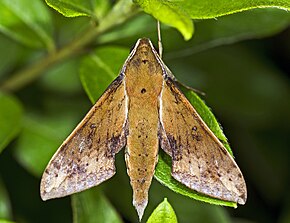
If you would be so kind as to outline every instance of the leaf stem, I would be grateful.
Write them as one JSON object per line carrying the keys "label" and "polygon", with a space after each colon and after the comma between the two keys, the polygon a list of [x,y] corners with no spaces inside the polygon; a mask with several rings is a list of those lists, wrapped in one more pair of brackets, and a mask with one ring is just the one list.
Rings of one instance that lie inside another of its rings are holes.
{"label": "leaf stem", "polygon": [[71,42],[58,50],[50,54],[47,54],[46,56],[25,68],[19,71],[14,74],[8,79],[1,84],[0,90],[8,92],[17,90],[25,86],[33,81],[51,66],[63,60],[75,55],[87,45],[96,39],[96,37],[114,27],[121,24],[131,17],[135,15],[139,11],[135,4],[131,1],[125,0],[119,0],[112,9],[100,22],[98,26],[92,29],[88,29],[87,31]]}

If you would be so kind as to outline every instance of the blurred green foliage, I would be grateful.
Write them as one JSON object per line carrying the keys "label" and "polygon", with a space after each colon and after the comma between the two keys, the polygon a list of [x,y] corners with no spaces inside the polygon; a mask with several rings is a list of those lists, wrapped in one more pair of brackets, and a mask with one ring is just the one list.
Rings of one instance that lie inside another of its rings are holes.
{"label": "blurred green foliage", "polygon": [[[290,1],[239,1],[231,2],[223,0],[215,1],[165,1],[139,0],[134,3],[128,0],[112,1],[106,0],[80,1],[36,0],[32,1],[22,0],[0,0],[0,171],[0,222],[89,222],[96,218],[100,222],[137,222],[137,215],[132,205],[132,194],[122,152],[116,156],[117,174],[111,179],[100,186],[73,196],[70,205],[70,197],[42,202],[39,195],[39,183],[42,172],[51,157],[61,143],[77,124],[119,71],[132,46],[138,38],[145,36],[157,43],[156,23],[151,15],[168,25],[162,24],[162,34],[165,62],[180,82],[207,93],[202,98],[211,107],[223,126],[237,161],[245,177],[248,188],[248,200],[246,205],[233,209],[203,203],[175,193],[154,180],[150,190],[149,201],[143,220],[154,222],[176,214],[178,222],[274,222],[285,223],[290,221],[289,162],[290,106],[289,102],[290,44],[290,14],[283,10],[271,8],[290,9]],[[184,91],[194,105],[204,107],[204,118],[212,113],[192,91]],[[170,171],[168,162],[162,153],[156,172],[157,178]],[[165,200],[154,210],[164,197],[168,198],[172,206]],[[222,135],[221,129],[217,126],[217,130]]]}
{"label": "blurred green foliage", "polygon": [[7,95],[1,92],[0,93],[0,126],[1,130],[0,135],[0,153],[9,143],[16,135],[20,130],[21,126],[22,112],[22,108],[20,103],[13,96]]}
{"label": "blurred green foliage", "polygon": [[105,222],[120,223],[122,222],[120,218],[109,202],[107,200],[102,194],[100,191],[94,188],[95,189],[90,189],[83,192],[84,193],[76,194],[72,195],[72,205],[74,216],[74,223],[79,223],[84,222],[88,223],[101,222]]}

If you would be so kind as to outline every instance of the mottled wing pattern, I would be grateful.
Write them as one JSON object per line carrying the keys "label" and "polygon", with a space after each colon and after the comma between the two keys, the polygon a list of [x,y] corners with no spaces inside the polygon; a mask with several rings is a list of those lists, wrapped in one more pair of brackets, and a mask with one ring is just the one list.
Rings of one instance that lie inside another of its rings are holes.
{"label": "mottled wing pattern", "polygon": [[116,153],[126,145],[126,127],[127,105],[123,77],[121,74],[108,88],[88,113],[82,121],[60,147],[50,161],[42,177],[41,186],[41,196],[43,200],[54,198],[61,197],[84,190],[97,185],[111,177],[115,174],[114,158]]}
{"label": "mottled wing pattern", "polygon": [[170,78],[166,78],[160,100],[160,115],[161,127],[159,135],[160,142],[162,149],[172,157],[172,175],[174,178],[188,187],[204,194],[224,200],[244,204],[246,200],[246,186],[241,171],[229,153],[222,144],[206,125],[189,102],[176,86]]}

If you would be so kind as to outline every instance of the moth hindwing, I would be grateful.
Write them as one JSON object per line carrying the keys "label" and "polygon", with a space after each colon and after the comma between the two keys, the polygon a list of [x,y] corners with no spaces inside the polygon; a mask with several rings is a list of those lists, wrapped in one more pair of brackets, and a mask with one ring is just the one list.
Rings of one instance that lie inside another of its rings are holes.
{"label": "moth hindwing", "polygon": [[125,62],[119,75],[112,83],[76,128],[60,147],[50,161],[43,174],[41,182],[41,196],[43,200],[66,196],[93,187],[115,175],[115,167],[114,162],[116,153],[126,146],[125,158],[127,167],[127,171],[133,191],[133,203],[141,220],[143,213],[148,201],[148,191],[153,177],[158,155],[159,145],[172,159],[172,176],[178,181],[192,189],[212,197],[241,204],[245,203],[247,195],[245,181],[239,168],[232,157],[215,135],[211,131],[173,81],[174,77],[158,55],[149,39],[143,38],[138,40],[134,48]]}

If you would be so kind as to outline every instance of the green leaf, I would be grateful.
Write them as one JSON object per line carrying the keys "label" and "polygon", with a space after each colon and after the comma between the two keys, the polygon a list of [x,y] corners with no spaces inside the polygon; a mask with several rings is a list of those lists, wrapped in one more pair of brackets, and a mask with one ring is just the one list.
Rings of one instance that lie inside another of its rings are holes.
{"label": "green leaf", "polygon": [[23,114],[22,108],[20,104],[16,98],[10,95],[5,94],[0,92],[0,145],[0,152],[11,142],[20,130],[22,122],[22,112]]}
{"label": "green leaf", "polygon": [[123,64],[129,52],[127,49],[118,47],[103,47],[98,49],[92,54],[84,58],[81,63],[80,70],[80,78],[84,88],[90,99],[92,103],[96,103],[95,102],[109,85],[118,75]]}
{"label": "green leaf", "polygon": [[6,190],[2,182],[1,177],[0,180],[0,223],[2,218],[5,219],[10,219],[11,217],[11,207],[9,198]]}
{"label": "green leaf", "polygon": [[45,0],[48,5],[63,15],[67,17],[87,16],[99,19],[103,17],[107,12],[110,7],[110,4],[108,0],[94,0],[90,1],[78,0]]}
{"label": "green leaf", "polygon": [[0,0],[0,31],[10,37],[17,41],[30,47],[39,48],[45,47],[49,50],[54,50],[54,44],[52,38],[52,22],[50,16],[47,9],[41,0],[34,0],[32,5],[30,0]]}
{"label": "green leaf", "polygon": [[109,223],[120,223],[122,222],[120,218],[112,206],[102,193],[96,187],[91,189],[87,190],[77,194],[72,195],[73,223],[92,223],[96,222]]}
{"label": "green leaf", "polygon": [[[190,19],[204,19],[215,18],[223,15],[227,15],[247,10],[258,8],[266,8],[273,7],[281,9],[290,10],[290,2],[283,0],[258,0],[254,1],[248,0],[228,1],[220,0],[216,1],[204,0],[173,1],[167,0],[160,1],[156,0],[134,0],[146,13],[150,14],[158,20],[166,24],[176,28],[181,32],[186,40],[191,39],[193,32],[193,25]],[[239,27],[240,23],[235,23],[236,27]]]}
{"label": "green leaf", "polygon": [[135,1],[146,13],[150,14],[158,20],[166,24],[176,28],[181,32],[185,40],[189,40],[192,36],[194,31],[194,28],[193,23],[190,18],[185,12],[185,11],[180,8],[175,6],[171,1],[170,1],[148,0],[135,0]]}
{"label": "green leaf", "polygon": [[282,9],[286,10],[290,10],[290,1],[284,0],[237,0],[233,1],[217,0],[213,1],[209,0],[188,0],[184,1],[170,1],[174,7],[178,7],[185,11],[192,19],[196,19],[215,18],[219,16],[226,15],[247,10],[257,8],[264,8],[273,7]]}
{"label": "green leaf", "polygon": [[179,57],[183,57],[221,45],[225,45],[237,42],[247,39],[266,37],[280,32],[288,27],[290,23],[290,14],[281,10],[267,8],[269,9],[257,9],[222,17],[215,20],[204,20],[196,23],[196,29],[199,31],[195,33],[195,37],[188,42],[184,42],[182,38],[179,37],[178,33],[173,30],[168,30],[162,33],[167,36],[163,39],[163,45],[166,50],[164,57],[167,59],[171,59]]}
{"label": "green leaf", "polygon": [[147,222],[148,223],[178,223],[177,218],[173,209],[169,202],[168,202],[166,198],[165,198],[163,202],[158,205],[149,218]]}

